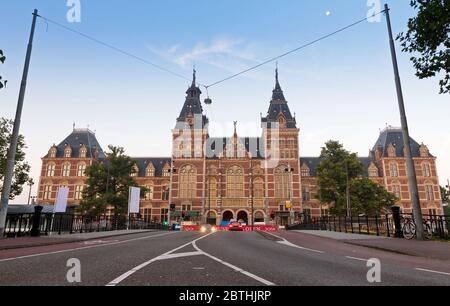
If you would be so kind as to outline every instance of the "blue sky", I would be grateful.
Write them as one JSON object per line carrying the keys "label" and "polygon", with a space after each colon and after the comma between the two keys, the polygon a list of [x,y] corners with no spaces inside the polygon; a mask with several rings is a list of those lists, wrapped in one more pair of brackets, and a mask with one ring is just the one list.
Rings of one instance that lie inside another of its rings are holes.
{"label": "blue sky", "polygon": [[[366,16],[370,8],[365,0],[330,0],[310,1],[288,0],[171,0],[167,1],[81,0],[81,23],[69,23],[66,18],[67,11],[66,0],[0,0],[0,46],[7,54],[7,63],[0,68],[1,75],[8,80],[8,87],[0,93],[0,115],[12,118],[14,114],[33,9],[38,8],[41,15],[102,40],[154,63],[190,78],[195,63],[199,82],[208,84],[331,32]],[[104,147],[111,144],[124,146],[131,156],[168,156],[170,152],[170,134],[183,103],[189,82],[158,70],[40,20],[37,27],[21,130],[29,146],[27,151],[34,178],[38,180],[41,158],[52,144],[60,142],[71,132],[73,121],[79,127],[91,127]],[[366,22],[279,61],[280,80],[292,112],[296,112],[301,134],[301,156],[318,156],[325,141],[336,138],[349,149],[365,157],[386,124],[400,126],[384,16],[379,22]],[[417,141],[425,143],[438,158],[438,169],[442,184],[450,175],[449,98],[438,94],[438,80],[417,80],[407,54],[402,54],[397,46],[402,80],[411,134]],[[210,89],[213,105],[205,108],[211,121],[213,137],[232,134],[232,121],[239,121],[238,132],[242,135],[259,135],[259,113],[266,114],[274,83],[274,63]],[[390,1],[394,33],[405,30],[407,21],[414,13],[406,1]],[[24,202],[26,195],[17,200]]]}

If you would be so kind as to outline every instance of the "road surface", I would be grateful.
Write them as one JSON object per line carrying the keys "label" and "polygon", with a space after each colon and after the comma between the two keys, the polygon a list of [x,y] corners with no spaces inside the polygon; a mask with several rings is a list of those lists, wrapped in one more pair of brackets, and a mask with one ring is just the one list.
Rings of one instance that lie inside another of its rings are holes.
{"label": "road surface", "polygon": [[[196,232],[151,232],[132,235],[108,238],[102,240],[81,242],[50,246],[0,251],[0,285],[24,286],[29,285],[57,285],[134,286],[138,285],[153,286],[169,285],[178,286],[265,286],[346,285],[382,285],[386,286],[431,285],[450,285],[450,262],[398,254],[352,245],[338,241],[297,232],[279,232],[271,233],[249,232],[220,232],[209,234],[203,234]],[[369,283],[367,279],[367,259],[377,258],[381,264],[381,283]],[[81,282],[68,282],[67,275],[72,266],[67,266],[69,258],[79,260]]]}

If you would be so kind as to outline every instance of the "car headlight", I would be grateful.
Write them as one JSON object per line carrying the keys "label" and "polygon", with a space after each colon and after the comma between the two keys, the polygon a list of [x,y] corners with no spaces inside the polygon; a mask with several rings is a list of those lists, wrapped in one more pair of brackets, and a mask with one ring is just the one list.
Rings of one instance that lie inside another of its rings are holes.
{"label": "car headlight", "polygon": [[203,233],[206,232],[206,228],[202,226],[201,229],[202,234]]}
{"label": "car headlight", "polygon": [[212,232],[216,232],[217,231],[216,227],[212,227],[211,230]]}

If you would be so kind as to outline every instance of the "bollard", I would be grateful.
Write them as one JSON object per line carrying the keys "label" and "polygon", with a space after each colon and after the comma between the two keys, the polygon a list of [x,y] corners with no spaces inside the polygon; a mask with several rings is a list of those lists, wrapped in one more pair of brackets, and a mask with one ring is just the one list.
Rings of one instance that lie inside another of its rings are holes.
{"label": "bollard", "polygon": [[42,206],[36,206],[34,207],[35,211],[33,217],[33,225],[30,233],[31,237],[39,237],[40,235],[40,227],[41,215],[43,208]]}
{"label": "bollard", "polygon": [[403,236],[400,219],[400,207],[398,206],[392,206],[391,209],[393,213],[393,217],[395,228],[395,232],[394,237],[398,238],[402,238]]}

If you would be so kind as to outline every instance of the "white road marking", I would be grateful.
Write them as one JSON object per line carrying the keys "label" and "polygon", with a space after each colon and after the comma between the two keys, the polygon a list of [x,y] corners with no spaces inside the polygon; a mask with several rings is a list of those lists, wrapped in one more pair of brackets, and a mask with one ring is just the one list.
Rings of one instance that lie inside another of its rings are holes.
{"label": "white road marking", "polygon": [[48,255],[58,254],[62,253],[88,249],[108,246],[113,245],[121,244],[130,242],[148,239],[164,236],[171,234],[178,233],[176,232],[170,232],[168,233],[154,235],[143,237],[135,238],[121,241],[117,241],[110,243],[106,244],[94,245],[83,247],[64,250],[49,252],[34,254],[4,259],[0,259],[0,262],[4,262],[16,260],[29,258]]}
{"label": "white road marking", "polygon": [[266,233],[275,237],[282,240],[283,241],[277,241],[277,243],[295,248],[296,248],[308,251],[319,253],[324,253],[324,251],[317,250],[300,246],[292,243],[287,240],[284,238],[276,235],[269,232],[266,232]]}
{"label": "white road marking", "polygon": [[415,270],[428,272],[433,273],[445,275],[449,275],[450,277],[450,273],[446,272],[437,271],[425,269],[419,268],[415,268]]}
{"label": "white road marking", "polygon": [[170,254],[162,256],[159,256],[159,260],[173,259],[174,258],[187,257],[200,255],[204,255],[200,252],[196,251],[197,252],[188,252],[182,253]]}
{"label": "white road marking", "polygon": [[167,252],[163,254],[145,262],[138,266],[137,266],[121,275],[106,285],[110,287],[115,286],[117,285],[130,276],[136,272],[147,266],[153,262],[161,260],[172,253],[173,253],[206,237],[207,237],[213,233],[210,233],[185,244]]}
{"label": "white road marking", "polygon": [[210,254],[205,252],[198,248],[194,240],[192,244],[195,249],[200,252],[204,255],[228,267],[232,269],[237,272],[239,272],[255,280],[268,286],[275,286],[275,284],[267,280],[249,272],[242,269],[229,263],[222,260]]}
{"label": "white road marking", "polygon": [[367,262],[368,260],[367,259],[357,258],[358,257],[345,256],[346,258],[360,261]]}

